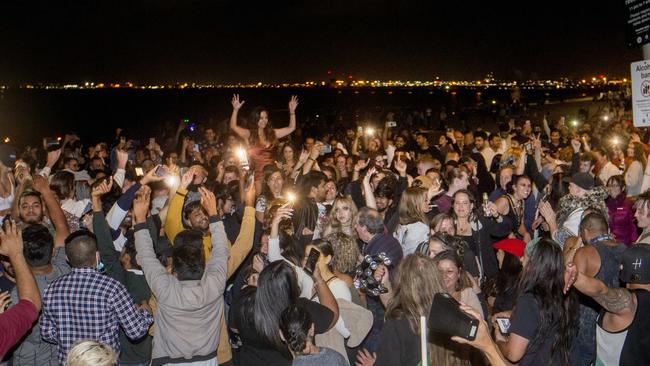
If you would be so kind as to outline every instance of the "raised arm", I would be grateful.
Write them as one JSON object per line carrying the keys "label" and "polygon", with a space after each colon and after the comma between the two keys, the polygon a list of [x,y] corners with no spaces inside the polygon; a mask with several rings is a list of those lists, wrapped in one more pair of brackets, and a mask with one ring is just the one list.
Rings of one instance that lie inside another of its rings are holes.
{"label": "raised arm", "polygon": [[[284,128],[275,129],[276,137],[279,139],[284,137],[292,133],[296,128],[296,109],[298,105],[298,100],[297,96],[293,95],[290,100],[288,105],[289,109],[290,117],[289,122],[289,126]],[[232,118],[231,123],[232,125]]]}
{"label": "raised arm", "polygon": [[37,312],[41,310],[41,296],[34,277],[27,263],[23,253],[23,246],[22,233],[13,220],[8,220],[0,231],[0,254],[9,258],[15,273],[17,291],[20,300],[26,300],[33,304],[36,308]]}
{"label": "raised arm", "polygon": [[[233,107],[233,110],[231,115],[229,127],[239,136],[248,142],[250,136],[250,132],[248,129],[242,128],[237,125],[238,113],[240,109],[246,101],[240,101],[238,94],[234,94],[231,103]],[[295,121],[295,114],[294,117],[294,123]]]}
{"label": "raised arm", "polygon": [[171,288],[170,284],[173,280],[173,276],[167,273],[166,269],[160,262],[156,256],[153,246],[153,242],[150,235],[146,222],[149,211],[150,197],[150,189],[143,187],[143,191],[139,192],[134,202],[133,212],[134,228],[135,232],[136,260],[141,266],[152,292],[159,300],[170,295]]}
{"label": "raised arm", "polygon": [[633,315],[636,311],[636,297],[627,289],[622,287],[618,288],[609,288],[600,280],[590,277],[581,272],[577,271],[577,267],[572,262],[567,265],[567,271],[575,273],[575,281],[573,285],[577,289],[584,294],[592,298],[606,310],[610,313],[620,316],[628,316]]}
{"label": "raised arm", "polygon": [[244,194],[246,207],[245,207],[239,234],[230,250],[230,254],[228,258],[227,275],[231,276],[244,261],[253,247],[255,222],[255,210],[254,206],[255,200],[255,185],[253,181],[246,189]]}
{"label": "raised arm", "polygon": [[375,173],[375,168],[373,167],[366,172],[366,174],[363,179],[363,186],[365,202],[366,206],[370,208],[377,209],[376,202],[373,190],[370,184],[371,175]]}
{"label": "raised arm", "polygon": [[34,189],[41,193],[44,203],[47,208],[48,214],[55,228],[55,246],[62,246],[65,244],[65,240],[69,234],[68,224],[62,209],[56,196],[50,189],[47,178],[38,175],[33,178]]}
{"label": "raised arm", "polygon": [[202,187],[198,189],[201,196],[201,203],[208,214],[210,222],[209,229],[211,234],[212,250],[207,264],[206,262],[204,280],[206,275],[216,282],[211,282],[211,285],[216,286],[213,289],[215,294],[222,294],[225,288],[227,277],[227,273],[229,250],[227,243],[227,239],[224,227],[223,222],[219,221],[219,217],[217,210],[216,198],[212,192]]}
{"label": "raised arm", "polygon": [[124,270],[119,259],[120,252],[116,251],[114,247],[111,235],[111,231],[103,213],[102,208],[101,196],[110,191],[113,182],[109,180],[109,182],[105,181],[93,188],[91,194],[93,209],[92,225],[93,231],[97,238],[97,245],[101,262],[105,265],[107,273],[113,278],[125,285],[125,275]]}

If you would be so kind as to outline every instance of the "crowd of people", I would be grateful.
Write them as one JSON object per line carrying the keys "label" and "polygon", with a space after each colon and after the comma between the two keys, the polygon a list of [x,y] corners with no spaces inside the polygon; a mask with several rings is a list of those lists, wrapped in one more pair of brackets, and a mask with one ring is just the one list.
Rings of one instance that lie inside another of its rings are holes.
{"label": "crowd of people", "polygon": [[[197,365],[357,365],[648,365],[650,294],[650,134],[630,125],[629,100],[612,98],[595,113],[581,112],[576,119],[522,113],[501,115],[496,126],[457,126],[443,111],[432,117],[431,111],[405,122],[402,113],[387,112],[382,128],[350,124],[338,131],[315,133],[301,127],[298,97],[290,97],[286,127],[276,128],[266,107],[255,107],[242,119],[247,104],[234,94],[228,131],[181,121],[177,130],[137,140],[119,128],[114,135],[88,145],[72,132],[59,139],[43,139],[43,146],[20,148],[0,145],[0,357],[5,365]],[[451,314],[430,312],[436,294],[449,294],[462,314],[477,323],[475,336],[426,330],[420,322],[439,323]]]}

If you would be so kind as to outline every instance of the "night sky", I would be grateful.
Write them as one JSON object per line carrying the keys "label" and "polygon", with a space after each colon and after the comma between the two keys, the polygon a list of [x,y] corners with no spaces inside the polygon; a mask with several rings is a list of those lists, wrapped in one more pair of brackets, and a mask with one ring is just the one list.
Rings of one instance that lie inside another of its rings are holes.
{"label": "night sky", "polygon": [[185,81],[202,83],[303,81],[329,79],[328,70],[336,77],[351,75],[358,79],[431,80],[436,76],[445,79],[479,79],[491,70],[500,79],[572,77],[581,78],[599,74],[625,77],[629,72],[629,62],[641,59],[641,50],[626,48],[623,0],[593,1],[524,1],[510,2],[349,0],[345,1],[267,1],[262,4],[249,1],[171,1],[159,0],[137,1],[63,1],[0,1],[0,84],[41,82],[126,81],[141,83],[161,83]]}

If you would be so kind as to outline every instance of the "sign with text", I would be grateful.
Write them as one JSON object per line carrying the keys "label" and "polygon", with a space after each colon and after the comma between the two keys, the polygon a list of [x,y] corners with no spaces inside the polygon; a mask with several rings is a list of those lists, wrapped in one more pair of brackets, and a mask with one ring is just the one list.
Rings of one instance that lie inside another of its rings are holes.
{"label": "sign with text", "polygon": [[631,78],[633,113],[633,124],[637,127],[650,127],[650,60],[645,60],[643,61],[635,62],[631,63]]}
{"label": "sign with text", "polygon": [[650,0],[625,0],[626,22],[626,36],[627,46],[631,48],[634,47],[642,46],[650,42]]}

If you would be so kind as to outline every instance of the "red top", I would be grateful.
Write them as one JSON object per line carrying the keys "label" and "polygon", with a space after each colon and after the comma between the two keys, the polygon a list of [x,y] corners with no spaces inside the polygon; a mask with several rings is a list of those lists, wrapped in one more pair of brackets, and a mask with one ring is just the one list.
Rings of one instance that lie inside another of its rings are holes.
{"label": "red top", "polygon": [[8,350],[12,347],[31,329],[33,324],[38,318],[39,313],[34,304],[27,300],[20,300],[19,303],[11,307],[7,311],[0,315],[0,329],[2,330],[0,333],[0,359],[5,355]]}

